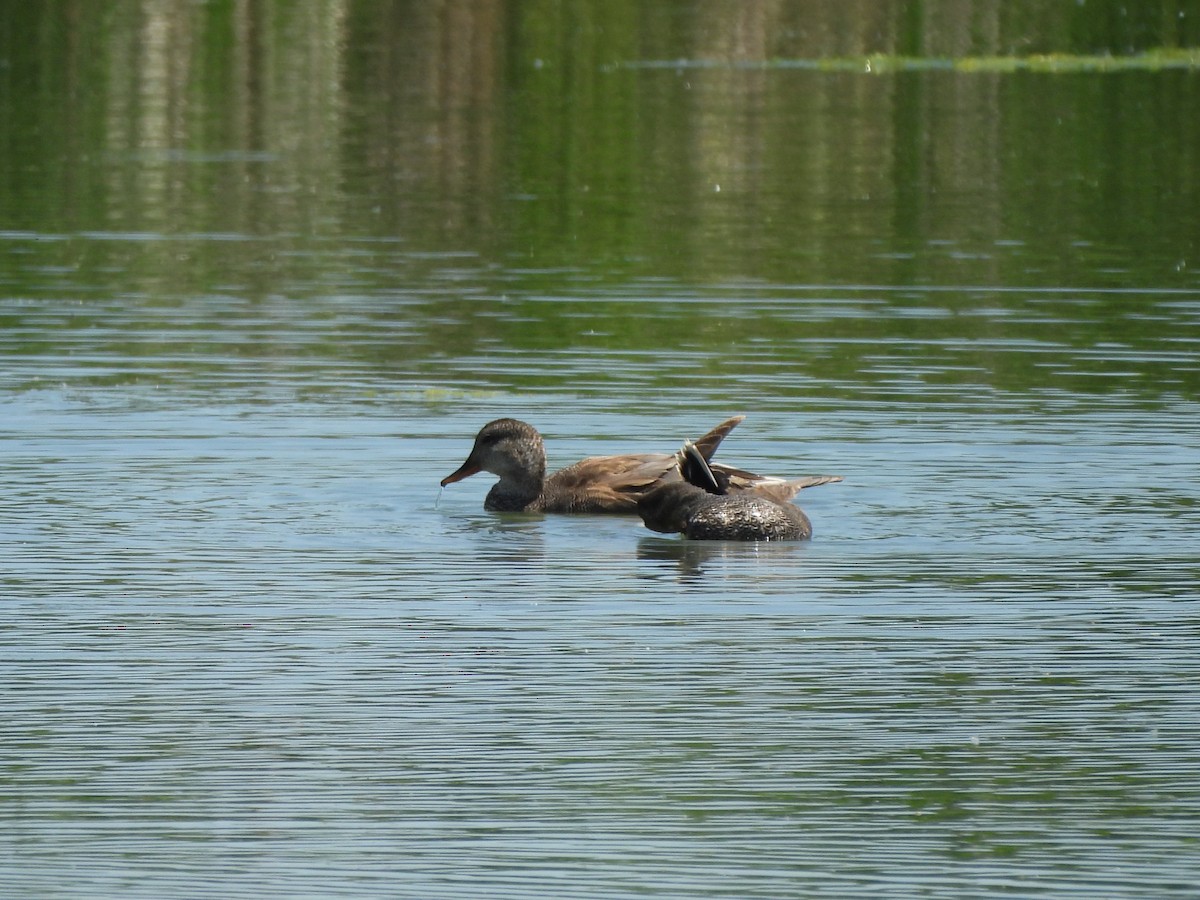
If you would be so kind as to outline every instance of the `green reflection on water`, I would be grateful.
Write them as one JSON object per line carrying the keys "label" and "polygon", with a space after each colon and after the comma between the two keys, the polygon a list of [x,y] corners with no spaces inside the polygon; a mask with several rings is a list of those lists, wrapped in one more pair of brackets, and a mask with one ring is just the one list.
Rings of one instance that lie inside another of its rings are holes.
{"label": "green reflection on water", "polygon": [[[1180,3],[1177,16],[1114,4],[967,4],[939,13],[917,3],[882,4],[852,20],[836,9],[780,4],[448,4],[321,2],[278,7],[235,3],[81,5],[65,2],[14,5],[0,33],[0,232],[0,289],[17,300],[4,319],[22,354],[93,350],[112,358],[176,357],[221,368],[241,359],[270,360],[292,371],[306,362],[345,360],[415,378],[445,373],[448,358],[483,370],[507,353],[531,356],[526,370],[481,376],[498,386],[547,386],[562,380],[537,361],[598,355],[661,390],[686,382],[698,390],[774,374],[777,394],[851,394],[860,383],[905,396],[956,384],[1195,397],[1198,377],[1184,337],[1196,322],[1196,291],[1200,208],[1200,87],[1192,72],[1164,69],[1195,58],[1200,8]],[[848,64],[869,57],[901,71],[871,78]],[[645,69],[648,60],[684,60],[684,65]]]}

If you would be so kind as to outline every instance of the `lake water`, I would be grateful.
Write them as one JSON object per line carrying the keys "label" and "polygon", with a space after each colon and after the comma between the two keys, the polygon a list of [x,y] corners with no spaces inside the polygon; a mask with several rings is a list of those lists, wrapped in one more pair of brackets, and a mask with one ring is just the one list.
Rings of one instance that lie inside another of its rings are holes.
{"label": "lake water", "polygon": [[[18,897],[1189,897],[1200,879],[1200,164],[1200,87],[1193,68],[1002,72],[928,66],[884,75],[753,63],[754,52],[847,58],[860,49],[820,13],[807,32],[716,3],[738,26],[699,28],[695,4],[665,4],[647,20],[587,3],[578,22],[494,6],[313,3],[267,15],[206,4],[137,6],[51,28],[56,5],[25,13],[41,44],[1,41],[4,120],[26,138],[0,147],[0,697],[0,895]],[[552,467],[602,452],[671,451],[733,413],[747,414],[717,458],[772,475],[840,473],[846,481],[803,492],[814,540],[770,546],[683,542],[619,517],[496,516],[481,508],[491,475],[437,490],[489,418],[517,415],[544,432]],[[953,21],[927,24],[931,47],[962,34]],[[970,54],[1010,50],[1002,29]]]}

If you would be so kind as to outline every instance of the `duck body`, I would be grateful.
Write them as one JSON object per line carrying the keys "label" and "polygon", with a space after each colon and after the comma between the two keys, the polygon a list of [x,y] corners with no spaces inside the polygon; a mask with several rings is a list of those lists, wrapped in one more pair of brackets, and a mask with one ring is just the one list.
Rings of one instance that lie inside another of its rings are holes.
{"label": "duck body", "polygon": [[[453,473],[440,481],[443,487],[485,470],[500,477],[485,498],[484,507],[491,511],[566,513],[636,513],[638,499],[659,485],[681,480],[676,454],[652,453],[589,457],[546,477],[546,456],[542,436],[531,426],[517,419],[503,418],[490,422],[481,429],[465,462]],[[738,416],[726,420],[695,442],[696,450],[708,460],[723,439],[744,417]]]}
{"label": "duck body", "polygon": [[841,480],[839,476],[816,476],[794,481],[775,479],[763,488],[765,492],[743,491],[731,492],[733,481],[724,469],[711,466],[692,442],[685,442],[683,450],[678,454],[680,481],[661,485],[639,498],[638,511],[645,525],[652,530],[664,533],[680,533],[693,540],[758,541],[789,541],[810,539],[812,532],[811,522],[801,509],[789,501],[801,488]]}
{"label": "duck body", "polygon": [[812,534],[811,522],[801,509],[787,500],[780,502],[746,492],[730,495],[711,494],[704,488],[682,481],[658,487],[639,500],[638,511],[647,527],[662,533],[679,533],[692,540],[763,541],[792,541],[809,539]]}
{"label": "duck body", "polygon": [[[685,483],[685,469],[696,479],[703,476],[714,489],[718,481],[721,494],[733,499],[744,495],[761,498],[766,502],[785,503],[803,488],[842,480],[840,476],[810,476],[793,480],[764,476],[710,461],[723,439],[745,418],[737,415],[722,422],[679,453],[648,453],[590,457],[547,476],[544,440],[534,427],[514,418],[501,418],[488,423],[478,433],[471,451],[461,467],[440,482],[443,487],[485,470],[500,478],[489,491],[483,504],[487,510],[508,512],[581,513],[639,513],[639,502],[658,488]],[[743,515],[751,518],[756,514],[746,511]],[[766,516],[765,508],[756,515]]]}

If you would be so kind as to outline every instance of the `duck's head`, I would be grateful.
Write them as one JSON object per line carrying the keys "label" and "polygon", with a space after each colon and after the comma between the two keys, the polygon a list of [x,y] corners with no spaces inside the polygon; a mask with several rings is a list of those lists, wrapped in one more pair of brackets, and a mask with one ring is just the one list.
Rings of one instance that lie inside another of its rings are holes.
{"label": "duck's head", "polygon": [[683,481],[677,481],[662,485],[652,490],[638,500],[637,510],[646,527],[656,532],[672,534],[681,532],[686,528],[688,520],[696,509],[712,501],[712,495],[701,488]]}
{"label": "duck's head", "polygon": [[490,422],[479,431],[472,449],[465,462],[454,472],[440,481],[442,486],[457,482],[481,471],[486,471],[498,475],[501,479],[521,482],[535,479],[540,484],[544,478],[546,461],[543,439],[536,429],[521,420],[502,418]]}

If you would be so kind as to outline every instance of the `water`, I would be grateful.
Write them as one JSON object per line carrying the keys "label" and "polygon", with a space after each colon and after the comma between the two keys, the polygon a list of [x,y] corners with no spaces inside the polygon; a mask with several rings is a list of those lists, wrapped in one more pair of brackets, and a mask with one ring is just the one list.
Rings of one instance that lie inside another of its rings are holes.
{"label": "water", "polygon": [[[604,386],[607,358],[569,360],[580,394],[406,390],[323,369],[310,397],[290,396],[287,380],[193,392],[171,386],[167,353],[140,365],[167,372],[167,385],[47,386],[13,392],[5,402],[7,811],[6,880],[19,894],[246,895],[613,895],[795,896],[798,892],[1067,895],[1105,890],[1136,897],[1188,892],[1195,876],[1196,698],[1195,405],[1180,400],[1143,411],[1131,399],[1056,394],[1041,400],[813,403],[812,409],[760,395],[722,456],[767,472],[840,471],[848,482],[804,492],[818,538],[806,546],[697,546],[651,534],[627,518],[500,517],[482,512],[482,476],[437,494],[436,481],[461,461],[477,424],[502,411],[538,421],[559,464],[589,453],[670,446],[734,410],[674,389],[643,402],[635,389],[656,367],[624,360],[619,387]],[[766,343],[735,383],[778,351]],[[299,328],[280,343],[303,347]]]}
{"label": "water", "polygon": [[[145,109],[117,77],[103,89],[111,116],[136,107],[149,145],[130,149],[120,128],[38,159],[23,143],[1,151],[11,178],[0,195],[0,678],[0,895],[18,897],[416,897],[1191,896],[1200,877],[1197,629],[1200,283],[1195,272],[1196,180],[1187,174],[1196,102],[1191,72],[1048,76],[916,72],[886,78],[719,66],[681,70],[577,66],[620,91],[597,91],[554,70],[615,31],[572,31],[569,54],[526,22],[499,81],[443,81],[440,108],[423,80],[385,78],[390,42],[284,41],[296,22],[283,15],[263,40],[342,76],[301,97],[269,78],[263,132],[305,120],[298,143],[242,141],[210,84],[157,130],[155,52],[142,73]],[[437,490],[487,419],[514,414],[543,430],[553,467],[596,453],[673,449],[735,412],[747,414],[718,457],[767,474],[841,473],[847,481],[803,492],[814,541],[770,546],[690,543],[651,533],[629,518],[496,516],[481,509],[489,475]],[[209,9],[199,4],[174,19],[112,20],[103,47],[177,40],[155,28]],[[5,102],[57,121],[55,107],[13,75]],[[590,136],[565,161],[538,121]],[[323,27],[373,17],[335,3]],[[613,139],[640,122],[630,157]],[[672,60],[683,51],[655,45],[643,57]],[[7,44],[8,72],[28,71]]]}

